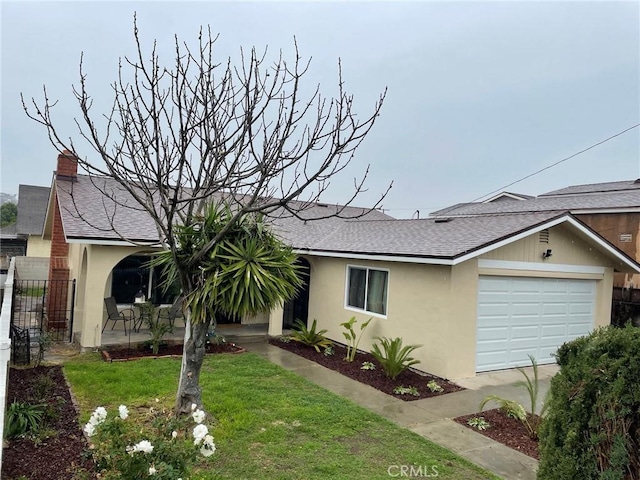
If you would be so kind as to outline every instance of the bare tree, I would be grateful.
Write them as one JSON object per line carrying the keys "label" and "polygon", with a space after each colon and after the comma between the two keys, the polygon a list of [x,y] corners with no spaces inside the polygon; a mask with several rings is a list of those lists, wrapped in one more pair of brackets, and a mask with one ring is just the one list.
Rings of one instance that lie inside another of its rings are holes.
{"label": "bare tree", "polygon": [[[183,292],[190,293],[194,287],[189,272],[243,215],[258,212],[269,214],[277,210],[298,217],[305,206],[320,199],[334,177],[349,165],[356,149],[370,131],[379,114],[386,92],[381,93],[368,117],[359,118],[353,110],[353,97],[345,91],[339,62],[338,95],[326,99],[317,86],[306,95],[302,93],[302,81],[309,68],[309,61],[302,61],[295,41],[295,58],[290,63],[280,54],[274,64],[267,61],[267,52],[240,50],[239,63],[233,64],[230,58],[220,63],[214,59],[215,38],[209,28],[200,30],[198,48],[191,48],[176,37],[174,61],[169,67],[161,65],[155,41],[150,56],[144,54],[134,16],[134,38],[137,49],[135,59],[121,58],[117,80],[113,84],[113,105],[106,115],[94,115],[81,57],[80,64],[80,85],[73,90],[81,112],[81,117],[75,119],[79,134],[95,152],[98,161],[81,157],[72,138],[66,139],[56,127],[52,115],[53,102],[48,98],[46,87],[42,101],[21,101],[28,116],[46,127],[50,141],[59,151],[68,150],[77,157],[79,168],[91,175],[111,177],[155,222],[162,242],[173,255]],[[187,262],[179,263],[175,226],[189,225],[200,215],[207,200],[214,194],[223,195],[234,211],[227,224]],[[206,335],[207,328],[193,324],[187,315],[184,357],[192,354],[186,346],[190,337]],[[178,391],[177,408],[185,412],[193,402],[200,405],[200,398]],[[354,188],[347,205],[361,192],[368,173],[368,166],[359,181],[354,181]],[[186,369],[184,360],[181,379],[198,375],[202,360],[191,366],[196,372]],[[105,189],[103,193],[117,204],[120,197]],[[107,218],[114,218],[115,212],[107,212]],[[330,215],[342,215],[339,208]]]}

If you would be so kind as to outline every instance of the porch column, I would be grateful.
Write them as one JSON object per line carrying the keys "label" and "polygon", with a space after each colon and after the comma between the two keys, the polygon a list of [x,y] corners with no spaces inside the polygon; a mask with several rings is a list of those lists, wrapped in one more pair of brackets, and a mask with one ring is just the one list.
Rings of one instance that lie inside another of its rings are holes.
{"label": "porch column", "polygon": [[269,336],[278,336],[282,335],[283,313],[284,313],[283,306],[277,306],[270,312],[269,317],[269,323],[268,332]]}

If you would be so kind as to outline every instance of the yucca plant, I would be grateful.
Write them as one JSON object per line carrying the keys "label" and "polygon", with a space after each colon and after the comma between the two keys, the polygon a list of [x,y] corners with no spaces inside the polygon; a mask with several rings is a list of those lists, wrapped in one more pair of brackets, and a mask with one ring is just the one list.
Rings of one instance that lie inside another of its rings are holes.
{"label": "yucca plant", "polygon": [[320,354],[320,348],[325,348],[332,346],[332,342],[323,335],[328,331],[324,329],[316,332],[317,320],[314,319],[310,328],[302,321],[298,319],[294,323],[294,328],[291,333],[290,337],[293,340],[312,347]]}
{"label": "yucca plant", "polygon": [[420,345],[409,345],[403,346],[402,338],[389,339],[385,337],[378,337],[377,339],[382,347],[382,352],[377,342],[372,346],[371,353],[381,365],[385,373],[389,378],[394,379],[410,366],[421,362],[409,356],[413,351],[420,347]]}

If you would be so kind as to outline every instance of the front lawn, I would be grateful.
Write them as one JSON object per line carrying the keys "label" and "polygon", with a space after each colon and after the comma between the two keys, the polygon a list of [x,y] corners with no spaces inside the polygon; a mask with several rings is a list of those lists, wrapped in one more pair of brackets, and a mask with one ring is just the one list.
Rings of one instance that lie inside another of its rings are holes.
{"label": "front lawn", "polygon": [[[211,430],[218,450],[211,458],[199,460],[200,470],[191,478],[212,479],[224,478],[243,479],[386,479],[400,476],[402,467],[433,476],[455,479],[482,479],[495,477],[446,450],[405,429],[253,354],[207,356],[202,371],[204,408],[218,420]],[[64,364],[64,369],[81,409],[81,422],[85,423],[96,406],[104,406],[112,411],[122,404],[132,407],[154,403],[157,397],[160,405],[171,407],[177,387],[180,359],[139,360],[134,362],[106,363],[96,354],[75,357]]]}

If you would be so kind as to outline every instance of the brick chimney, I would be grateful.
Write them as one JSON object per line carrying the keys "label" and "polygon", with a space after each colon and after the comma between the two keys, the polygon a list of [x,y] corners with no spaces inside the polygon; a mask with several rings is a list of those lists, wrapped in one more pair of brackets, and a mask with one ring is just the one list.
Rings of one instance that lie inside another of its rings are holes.
{"label": "brick chimney", "polygon": [[69,269],[68,260],[69,246],[65,238],[56,187],[59,181],[74,181],[77,177],[77,157],[66,149],[58,155],[53,195],[53,215],[51,245],[50,257],[49,278],[47,289],[47,330],[63,330],[68,327],[67,323],[69,311],[74,307],[67,305],[69,297]]}
{"label": "brick chimney", "polygon": [[59,154],[57,158],[57,162],[56,177],[61,179],[65,179],[70,178],[72,179],[77,177],[77,157],[72,153],[65,149]]}

